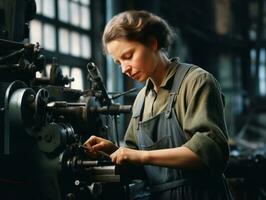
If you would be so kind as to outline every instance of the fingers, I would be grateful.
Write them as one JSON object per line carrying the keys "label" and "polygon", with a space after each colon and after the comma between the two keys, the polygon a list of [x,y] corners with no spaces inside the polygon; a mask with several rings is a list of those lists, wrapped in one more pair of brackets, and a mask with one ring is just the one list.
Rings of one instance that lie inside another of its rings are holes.
{"label": "fingers", "polygon": [[101,151],[105,153],[110,154],[117,150],[119,148],[116,146],[110,141],[100,137],[95,136],[91,136],[83,145],[84,146],[89,150],[87,151],[97,152]]}
{"label": "fingers", "polygon": [[99,143],[92,146],[92,150],[95,151],[102,151],[100,150],[104,149],[105,146],[103,142],[99,142]]}
{"label": "fingers", "polygon": [[94,136],[94,135],[92,136],[83,144],[88,150],[96,152],[98,151],[102,151],[105,152],[109,147],[112,143],[100,137]]}
{"label": "fingers", "polygon": [[110,155],[110,160],[111,158],[112,163],[117,164],[118,164],[117,159],[117,153],[118,149],[117,151]]}
{"label": "fingers", "polygon": [[90,149],[87,144],[87,146],[83,145],[81,147],[85,150],[88,156],[92,158],[97,158],[97,152],[93,151],[91,147]]}
{"label": "fingers", "polygon": [[89,143],[85,143],[81,146],[87,151],[92,152],[93,150],[90,144]]}
{"label": "fingers", "polygon": [[122,148],[120,148],[116,151],[110,155],[110,157],[112,161],[114,164],[118,164],[119,165],[128,163],[129,161],[128,149],[124,148],[120,147]]}
{"label": "fingers", "polygon": [[93,145],[98,143],[98,139],[99,141],[98,137],[97,137],[93,135],[88,139],[87,139],[85,143],[83,144],[89,147],[93,146]]}
{"label": "fingers", "polygon": [[100,142],[101,138],[97,137],[93,135],[94,136],[92,136],[87,140],[86,141],[83,145],[87,148],[92,151],[94,150],[94,146],[98,144]]}

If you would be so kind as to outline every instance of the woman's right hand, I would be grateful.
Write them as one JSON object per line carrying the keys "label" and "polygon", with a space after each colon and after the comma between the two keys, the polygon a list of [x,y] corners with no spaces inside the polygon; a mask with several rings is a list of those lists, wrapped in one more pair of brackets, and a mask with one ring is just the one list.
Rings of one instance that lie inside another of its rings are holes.
{"label": "woman's right hand", "polygon": [[111,154],[118,149],[118,147],[110,141],[103,138],[99,137],[92,135],[83,145],[86,147],[88,154],[97,154],[97,151],[102,151],[110,155]]}

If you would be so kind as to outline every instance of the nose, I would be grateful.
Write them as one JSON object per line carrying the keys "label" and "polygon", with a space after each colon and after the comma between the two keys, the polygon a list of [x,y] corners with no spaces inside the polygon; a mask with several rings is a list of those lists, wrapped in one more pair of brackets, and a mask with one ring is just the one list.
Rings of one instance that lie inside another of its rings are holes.
{"label": "nose", "polygon": [[126,74],[130,72],[131,68],[129,64],[125,63],[121,63],[121,67],[122,73]]}

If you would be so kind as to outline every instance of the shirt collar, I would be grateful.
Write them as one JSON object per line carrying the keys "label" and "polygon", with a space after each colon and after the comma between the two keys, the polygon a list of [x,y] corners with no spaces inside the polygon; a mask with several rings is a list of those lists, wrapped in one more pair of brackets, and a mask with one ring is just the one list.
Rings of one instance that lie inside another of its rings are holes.
{"label": "shirt collar", "polygon": [[[171,81],[173,77],[174,76],[178,66],[179,66],[179,58],[177,57],[173,57],[175,58],[171,58],[170,61],[172,63],[170,63],[166,74],[160,86],[161,88],[170,89],[171,89],[172,85],[172,81]],[[146,92],[152,89],[153,89],[153,84],[150,78],[146,81],[145,88],[146,86],[147,90]]]}

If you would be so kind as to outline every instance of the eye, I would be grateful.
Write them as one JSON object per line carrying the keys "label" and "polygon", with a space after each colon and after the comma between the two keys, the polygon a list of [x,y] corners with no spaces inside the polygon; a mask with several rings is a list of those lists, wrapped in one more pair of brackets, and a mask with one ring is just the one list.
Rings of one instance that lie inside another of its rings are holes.
{"label": "eye", "polygon": [[127,53],[123,55],[123,59],[131,59],[133,54],[130,52],[131,53]]}

